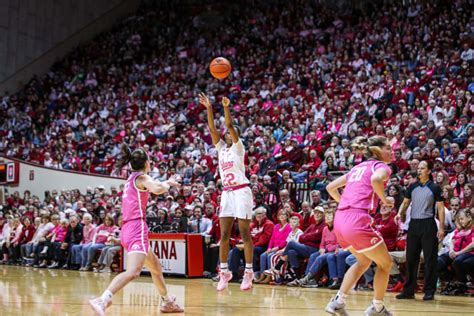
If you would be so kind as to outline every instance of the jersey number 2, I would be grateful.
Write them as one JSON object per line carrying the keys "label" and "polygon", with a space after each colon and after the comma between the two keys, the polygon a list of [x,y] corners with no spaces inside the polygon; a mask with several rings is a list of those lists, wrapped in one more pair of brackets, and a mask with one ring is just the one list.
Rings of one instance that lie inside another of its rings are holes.
{"label": "jersey number 2", "polygon": [[223,186],[226,187],[231,187],[236,185],[235,181],[234,183],[235,175],[232,173],[227,173],[223,182]]}
{"label": "jersey number 2", "polygon": [[365,166],[361,167],[357,167],[353,169],[352,173],[349,178],[348,182],[356,182],[360,181],[367,167]]}

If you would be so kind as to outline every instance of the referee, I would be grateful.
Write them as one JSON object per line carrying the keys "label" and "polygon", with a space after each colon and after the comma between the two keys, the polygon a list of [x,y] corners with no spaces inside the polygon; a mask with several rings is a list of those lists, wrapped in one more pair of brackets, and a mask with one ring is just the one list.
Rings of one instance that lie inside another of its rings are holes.
{"label": "referee", "polygon": [[[431,162],[423,161],[419,163],[417,170],[418,174],[418,181],[410,186],[407,191],[397,217],[405,219],[407,207],[411,204],[410,222],[407,237],[406,255],[407,273],[403,291],[395,297],[398,299],[414,299],[417,281],[417,277],[421,250],[423,250],[425,266],[424,285],[424,290],[425,294],[422,300],[433,300],[436,289],[437,277],[437,263],[438,241],[444,237],[444,207],[441,187],[433,182],[431,172],[432,166]],[[439,213],[439,230],[435,222],[436,212],[436,208]]]}

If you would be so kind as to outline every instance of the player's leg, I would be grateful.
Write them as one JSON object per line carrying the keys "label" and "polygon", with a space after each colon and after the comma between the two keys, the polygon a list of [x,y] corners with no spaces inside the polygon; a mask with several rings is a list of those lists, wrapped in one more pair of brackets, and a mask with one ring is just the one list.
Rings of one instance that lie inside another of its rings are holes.
{"label": "player's leg", "polygon": [[240,288],[243,290],[249,290],[252,286],[252,281],[254,276],[253,271],[253,262],[254,248],[250,231],[250,226],[251,220],[243,219],[239,218],[238,221],[239,230],[242,239],[244,243],[244,251],[246,266],[245,264],[245,269],[244,278]]}
{"label": "player's leg", "polygon": [[176,303],[176,297],[168,295],[167,289],[162,270],[161,264],[159,260],[155,254],[150,249],[147,256],[146,255],[145,266],[147,267],[151,274],[153,282],[159,293],[161,297],[162,303],[160,309],[161,311],[166,313],[175,312],[182,312],[185,310]]}
{"label": "player's leg", "polygon": [[375,262],[377,266],[374,279],[374,297],[373,304],[366,311],[366,315],[370,315],[375,314],[382,313],[385,309],[383,301],[386,291],[389,279],[390,272],[393,262],[390,255],[384,242],[383,242],[373,249],[363,252],[366,257]]}
{"label": "player's leg", "polygon": [[228,260],[230,245],[230,240],[234,218],[232,217],[220,217],[219,219],[221,231],[221,240],[219,249],[220,267],[219,278],[219,282],[217,286],[217,290],[221,291],[228,287],[228,283],[232,278],[232,274],[229,270],[228,264]]}
{"label": "player's leg", "polygon": [[127,253],[127,270],[121,273],[114,278],[108,287],[104,292],[102,296],[89,301],[92,307],[97,314],[98,315],[105,315],[105,308],[111,304],[112,296],[124,287],[130,282],[135,279],[139,277],[146,258],[146,254],[141,252],[137,252],[133,253]]}
{"label": "player's leg", "polygon": [[351,253],[357,258],[357,262],[349,268],[344,276],[340,289],[337,294],[329,303],[326,307],[326,312],[335,315],[346,315],[345,308],[345,301],[348,293],[368,268],[371,265],[372,261],[364,255],[357,252],[352,248],[350,248]]}

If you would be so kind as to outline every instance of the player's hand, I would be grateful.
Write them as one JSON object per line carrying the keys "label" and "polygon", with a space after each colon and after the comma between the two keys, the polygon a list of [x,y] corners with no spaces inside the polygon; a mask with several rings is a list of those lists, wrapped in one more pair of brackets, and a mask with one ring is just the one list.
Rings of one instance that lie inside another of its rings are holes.
{"label": "player's hand", "polygon": [[199,96],[199,101],[201,105],[202,105],[208,109],[212,109],[212,107],[211,103],[209,99],[204,93],[200,93]]}
{"label": "player's hand", "polygon": [[176,187],[180,187],[181,185],[181,177],[178,175],[174,175],[170,177],[171,178],[167,181],[170,186]]}
{"label": "player's hand", "polygon": [[225,107],[223,108],[228,108],[230,104],[230,100],[226,97],[223,97],[222,100],[222,105]]}
{"label": "player's hand", "polygon": [[454,259],[456,257],[456,253],[454,251],[450,251],[449,253],[449,257],[452,259]]}

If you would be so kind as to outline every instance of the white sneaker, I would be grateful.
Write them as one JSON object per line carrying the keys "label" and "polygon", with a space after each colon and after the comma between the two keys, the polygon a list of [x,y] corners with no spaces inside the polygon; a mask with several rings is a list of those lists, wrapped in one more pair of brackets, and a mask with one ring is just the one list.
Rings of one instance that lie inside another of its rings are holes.
{"label": "white sneaker", "polygon": [[345,304],[339,304],[336,299],[337,298],[333,297],[326,307],[325,310],[327,313],[334,315],[341,316],[349,316],[349,315],[345,310]]}
{"label": "white sneaker", "polygon": [[377,312],[374,305],[372,304],[366,309],[365,314],[367,316],[392,316],[393,314],[386,309],[384,305],[383,309],[379,312]]}
{"label": "white sneaker", "polygon": [[89,300],[89,303],[98,316],[105,316],[105,310],[107,306],[103,300],[101,300],[103,299],[99,297],[91,300]]}
{"label": "white sneaker", "polygon": [[232,272],[230,271],[226,271],[228,272],[220,272],[219,275],[219,281],[217,287],[217,291],[221,291],[227,288],[228,287],[228,283],[232,278]]}

